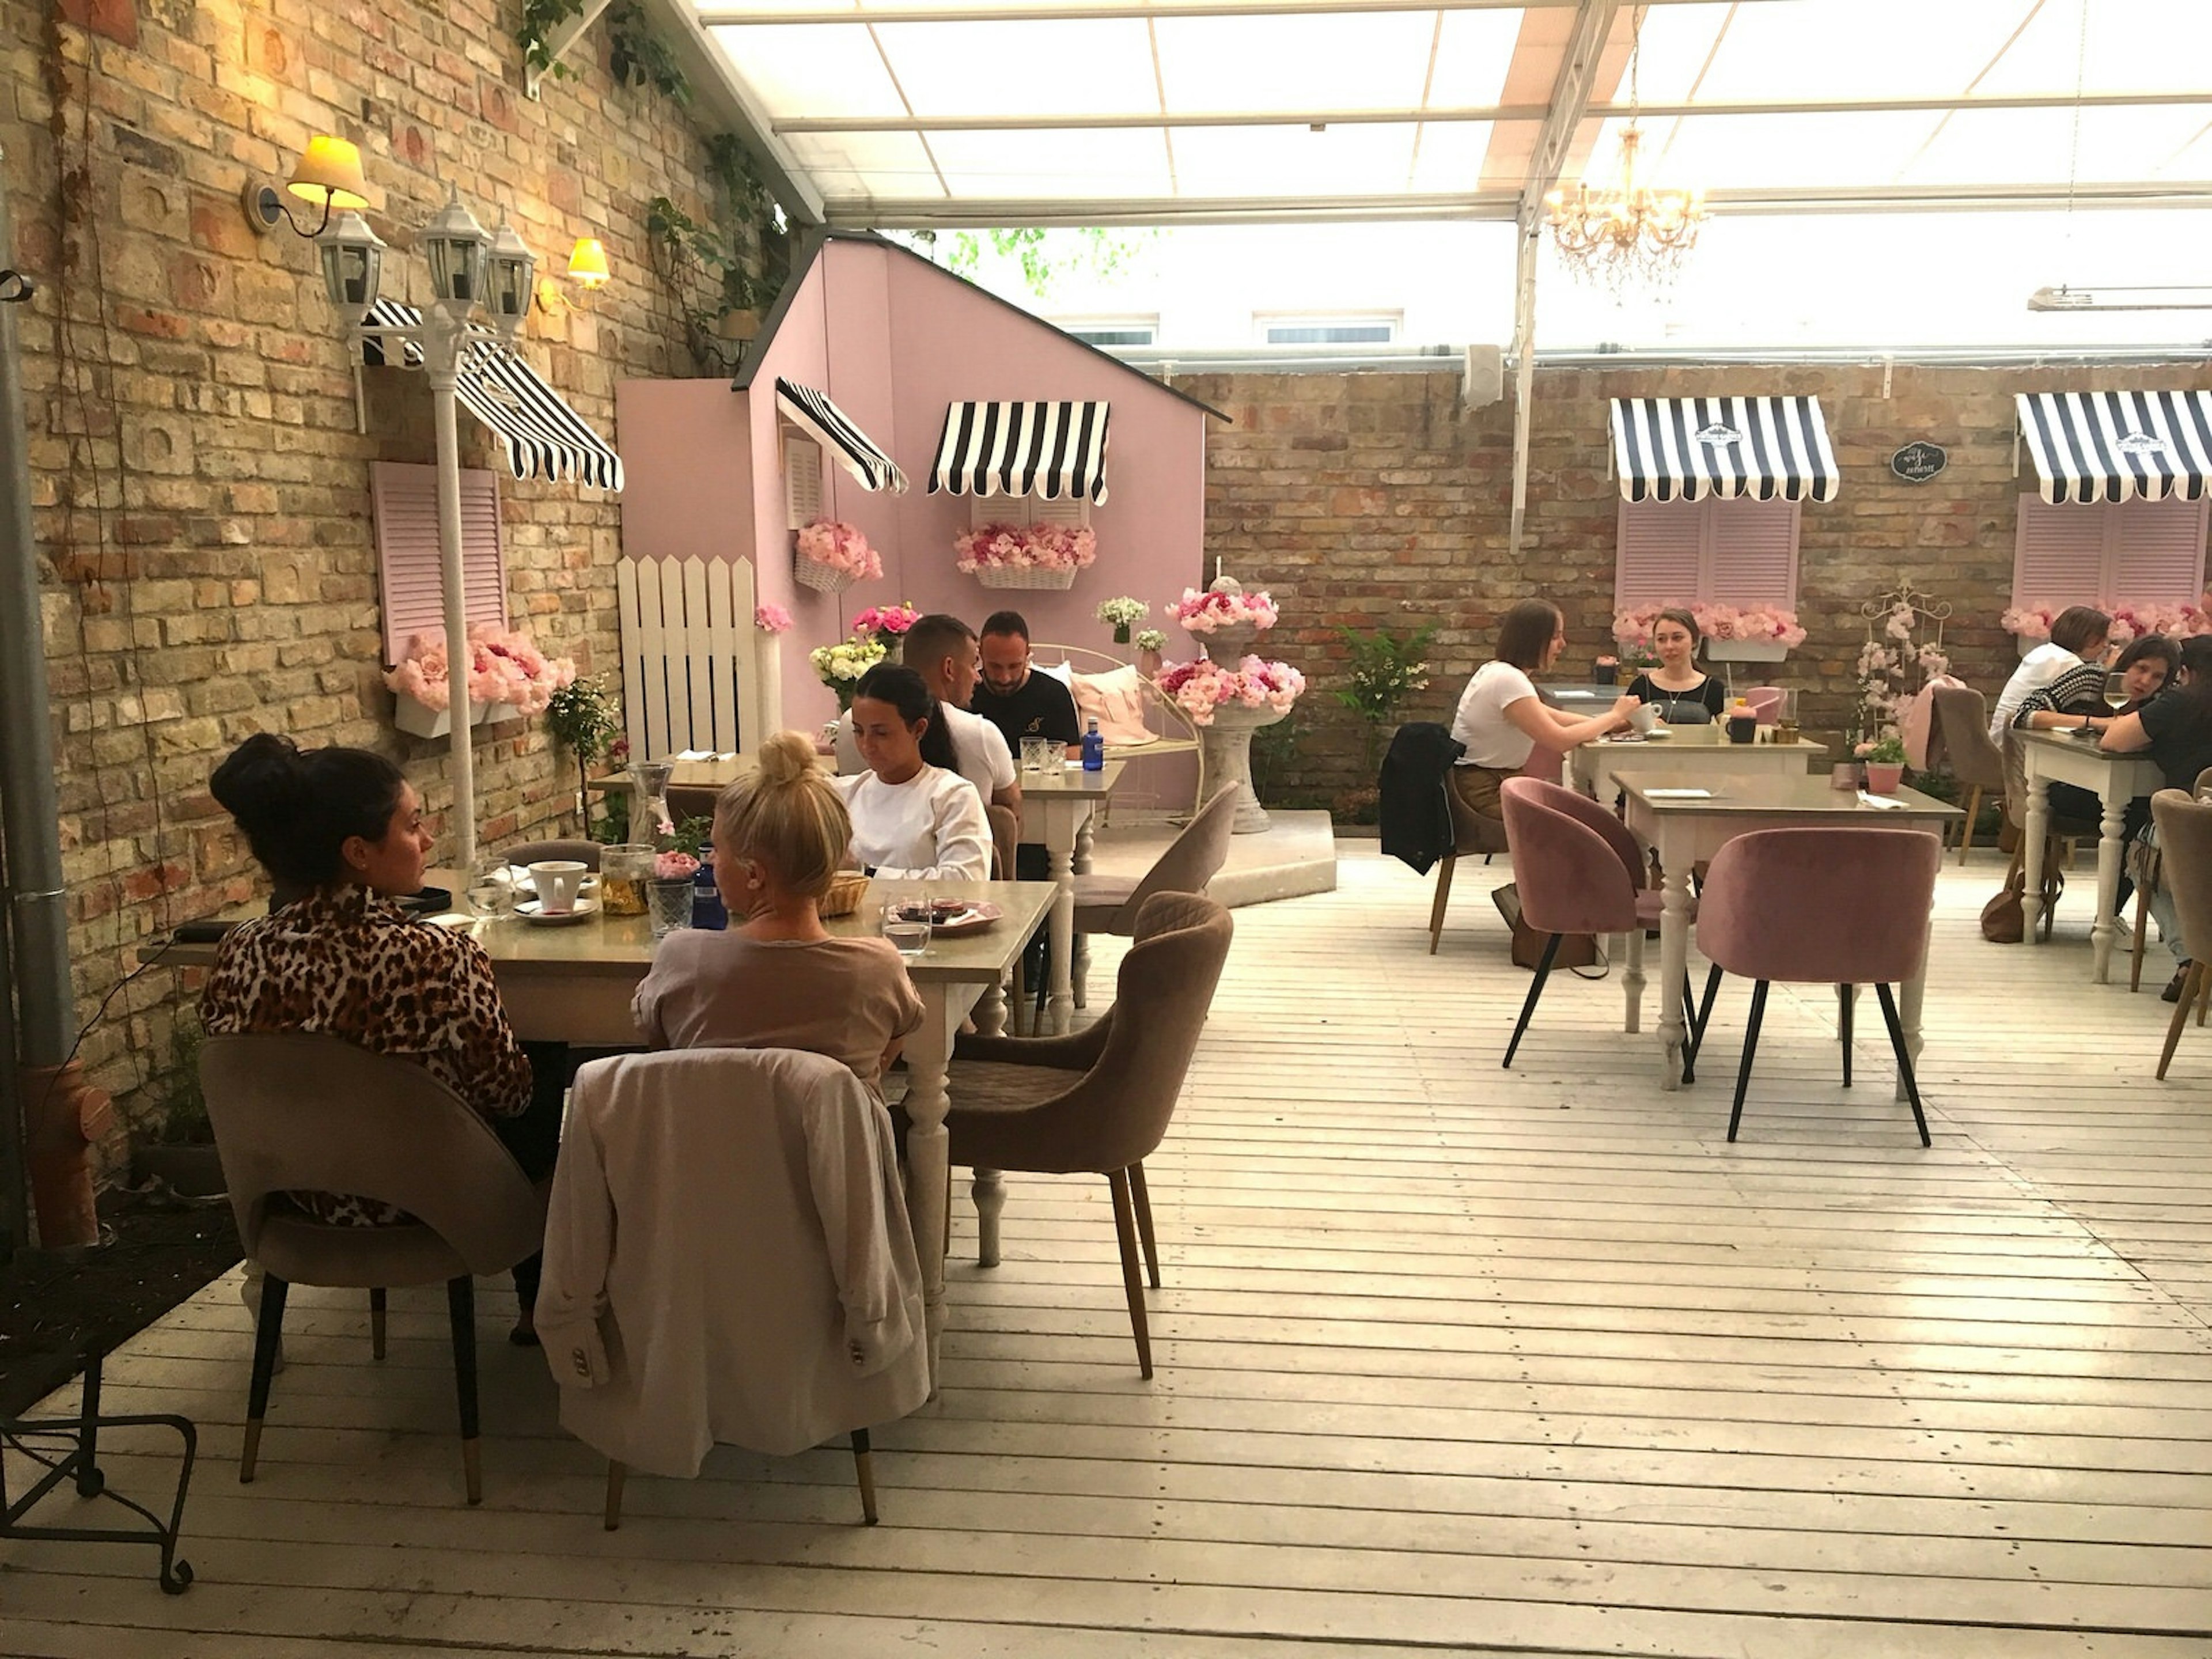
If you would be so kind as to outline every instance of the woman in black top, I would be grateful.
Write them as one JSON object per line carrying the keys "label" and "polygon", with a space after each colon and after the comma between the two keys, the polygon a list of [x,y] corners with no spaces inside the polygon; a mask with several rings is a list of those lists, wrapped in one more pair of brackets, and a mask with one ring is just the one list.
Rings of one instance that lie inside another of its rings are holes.
{"label": "woman in black top", "polygon": [[[2189,637],[2179,647],[2179,685],[2108,722],[2099,745],[2107,752],[2129,753],[2147,750],[2160,765],[2168,787],[2192,792],[2197,775],[2212,766],[2212,635]],[[2149,901],[2161,935],[2178,962],[2177,972],[2161,996],[2167,1001],[2178,1000],[2191,961],[2172,904],[2170,887],[2160,883]],[[2138,801],[2130,807],[2131,818],[2147,804]]]}
{"label": "woman in black top", "polygon": [[1694,663],[1702,633],[1695,618],[1687,610],[1670,608],[1659,612],[1653,623],[1650,644],[1660,660],[1657,665],[1639,673],[1627,688],[1626,694],[1657,708],[1661,720],[1675,723],[1709,723],[1718,720],[1728,703],[1727,689],[1719,679],[1704,673]]}

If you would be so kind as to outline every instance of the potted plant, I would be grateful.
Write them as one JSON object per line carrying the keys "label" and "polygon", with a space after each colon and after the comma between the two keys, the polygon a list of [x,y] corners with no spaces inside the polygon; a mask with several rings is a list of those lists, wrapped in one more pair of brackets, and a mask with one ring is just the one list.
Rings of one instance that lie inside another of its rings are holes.
{"label": "potted plant", "polygon": [[1422,659],[1434,632],[1434,624],[1425,624],[1402,638],[1386,628],[1364,633],[1345,627],[1337,630],[1349,649],[1350,663],[1346,685],[1334,694],[1361,721],[1364,769],[1370,775],[1376,769],[1380,733],[1395,726],[1407,699],[1427,688],[1427,663]]}
{"label": "potted plant", "polygon": [[163,1115],[152,1139],[134,1144],[131,1152],[133,1183],[143,1188],[150,1179],[158,1179],[169,1192],[185,1198],[209,1198],[224,1194],[226,1185],[199,1079],[198,1058],[205,1036],[195,1010],[179,1006],[172,1030],[170,1072]]}
{"label": "potted plant", "polygon": [[1864,763],[1867,790],[1873,794],[1893,795],[1901,786],[1907,757],[1901,737],[1893,732],[1858,746],[1859,757]]}
{"label": "potted plant", "polygon": [[1156,679],[1160,672],[1167,636],[1164,631],[1157,629],[1146,629],[1136,632],[1134,641],[1139,672],[1148,678]]}
{"label": "potted plant", "polygon": [[591,764],[603,757],[621,728],[614,696],[596,679],[577,679],[553,692],[546,707],[547,727],[556,742],[573,754],[579,769],[578,811],[588,825],[588,774]]}
{"label": "potted plant", "polygon": [[1150,604],[1130,596],[1119,596],[1103,602],[1096,609],[1097,619],[1112,627],[1114,642],[1125,645],[1131,642],[1133,624],[1149,616]]}
{"label": "potted plant", "polygon": [[[465,697],[471,726],[546,712],[554,693],[575,679],[575,667],[571,659],[546,657],[524,631],[480,623],[468,629],[471,659],[465,671]],[[446,641],[443,635],[415,635],[404,658],[384,674],[386,684],[396,693],[395,724],[403,731],[419,737],[437,737],[450,732],[452,690]]]}
{"label": "potted plant", "polygon": [[852,631],[854,637],[871,636],[885,650],[887,660],[898,660],[903,638],[922,615],[915,607],[902,602],[893,605],[867,608],[854,617]]}

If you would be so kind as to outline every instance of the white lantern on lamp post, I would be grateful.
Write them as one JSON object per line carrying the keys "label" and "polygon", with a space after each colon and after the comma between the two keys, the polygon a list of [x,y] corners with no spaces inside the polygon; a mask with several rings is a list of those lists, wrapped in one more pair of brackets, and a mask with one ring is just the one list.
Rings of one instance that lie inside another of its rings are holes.
{"label": "white lantern on lamp post", "polygon": [[358,213],[348,212],[339,215],[330,228],[317,238],[326,289],[332,306],[340,314],[357,321],[374,306],[380,290],[381,265],[386,246]]}
{"label": "white lantern on lamp post", "polygon": [[528,315],[534,291],[533,280],[537,258],[511,225],[503,224],[490,242],[488,255],[488,307],[506,340],[511,343]]}

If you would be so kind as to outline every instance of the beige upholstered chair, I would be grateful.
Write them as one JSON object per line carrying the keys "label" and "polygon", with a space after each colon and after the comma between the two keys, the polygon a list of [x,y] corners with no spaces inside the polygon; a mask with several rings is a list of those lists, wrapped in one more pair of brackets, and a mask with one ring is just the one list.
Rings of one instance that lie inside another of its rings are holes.
{"label": "beige upholstered chair", "polygon": [[1963,865],[1972,845],[1973,829],[1985,792],[2003,796],[2007,783],[2003,753],[1990,737],[1988,706],[1982,694],[1969,688],[1946,688],[1934,690],[1936,726],[1930,748],[1939,745],[1958,781],[1969,791],[1959,850],[1959,862]]}
{"label": "beige upholstered chair", "polygon": [[1224,789],[1206,804],[1140,878],[1087,874],[1076,876],[1073,930],[1078,938],[1072,966],[1073,1000],[1078,1009],[1087,1007],[1088,951],[1082,937],[1094,933],[1132,937],[1141,908],[1154,895],[1165,892],[1201,894],[1225,861],[1232,835],[1237,793]]}
{"label": "beige upholstered chair", "polygon": [[987,805],[986,811],[991,827],[994,848],[993,879],[1008,882],[1015,879],[1016,852],[1019,839],[1019,817],[1012,808],[996,805]]}
{"label": "beige upholstered chair", "polygon": [[567,860],[584,863],[588,870],[596,872],[600,868],[601,842],[581,839],[556,839],[521,843],[506,849],[504,854],[510,865],[526,867],[530,864],[546,861]]}
{"label": "beige upholstered chair", "polygon": [[[447,1285],[468,1503],[482,1500],[472,1279],[507,1271],[541,1249],[546,1204],[484,1120],[423,1067],[317,1033],[211,1036],[201,1050],[200,1075],[245,1255],[264,1268],[240,1479],[252,1481],[289,1284],[369,1289],[376,1355],[381,1358],[384,1290],[443,1281]],[[278,1199],[294,1190],[344,1193],[398,1206],[417,1218],[416,1224],[374,1228],[325,1224]]]}
{"label": "beige upholstered chair", "polygon": [[[2193,955],[2166,1038],[2156,1075],[2164,1081],[2190,1012],[2194,1008],[2201,1026],[2212,1003],[2212,800],[2196,799],[2180,790],[2165,789],[2152,795],[2151,809],[2160,846],[2162,876],[2171,890],[2183,940]],[[2201,792],[2208,778],[2197,779]]]}
{"label": "beige upholstered chair", "polygon": [[1233,925],[1224,907],[1198,895],[1159,892],[1146,901],[1137,920],[1134,943],[1120,964],[1117,1002],[1093,1024],[1070,1036],[1038,1039],[962,1036],[951,1070],[950,1152],[951,1163],[998,1170],[1103,1174],[1111,1189],[1125,1290],[1142,1376],[1153,1374],[1138,1252],[1139,1234],[1150,1284],[1160,1285],[1159,1257],[1141,1163],[1164,1137],[1225,959]]}

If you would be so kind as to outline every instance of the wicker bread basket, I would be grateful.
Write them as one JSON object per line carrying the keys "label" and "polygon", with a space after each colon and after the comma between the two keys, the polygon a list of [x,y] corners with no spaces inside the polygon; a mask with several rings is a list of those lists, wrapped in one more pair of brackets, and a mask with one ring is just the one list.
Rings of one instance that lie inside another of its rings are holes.
{"label": "wicker bread basket", "polygon": [[859,872],[840,872],[833,877],[828,893],[819,901],[818,910],[823,918],[842,917],[852,914],[858,908],[869,884],[869,877]]}

